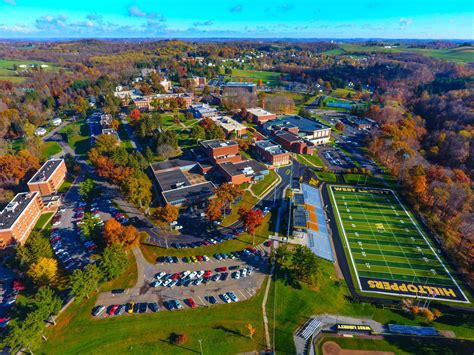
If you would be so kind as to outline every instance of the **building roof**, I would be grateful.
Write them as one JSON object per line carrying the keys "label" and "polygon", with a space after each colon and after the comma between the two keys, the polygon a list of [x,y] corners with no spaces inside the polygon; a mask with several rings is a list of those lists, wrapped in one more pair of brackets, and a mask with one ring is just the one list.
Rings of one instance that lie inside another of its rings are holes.
{"label": "building roof", "polygon": [[167,170],[160,172],[155,172],[154,174],[159,186],[161,191],[165,191],[182,188],[186,186],[190,186],[191,184],[188,179],[183,172],[179,169],[174,169],[172,170]]}
{"label": "building roof", "polygon": [[246,126],[236,121],[230,117],[228,116],[213,116],[215,117],[210,117],[215,123],[223,128],[226,132],[239,131],[247,128],[246,127]]}
{"label": "building roof", "polygon": [[296,206],[293,210],[293,224],[294,228],[306,228],[306,214],[305,210],[303,206]]}
{"label": "building roof", "polygon": [[0,230],[7,229],[11,228],[18,218],[23,212],[27,207],[34,199],[39,192],[24,192],[16,195],[4,209],[0,213]]}
{"label": "building roof", "polygon": [[203,182],[203,183],[187,186],[180,188],[163,192],[163,197],[165,198],[166,202],[171,203],[175,201],[192,201],[198,198],[203,198],[214,195],[214,185],[210,182]]}
{"label": "building roof", "polygon": [[252,176],[259,175],[263,171],[268,169],[254,160],[245,160],[237,163],[227,162],[219,164],[224,171],[231,176],[236,176],[244,174]]}
{"label": "building roof", "polygon": [[44,182],[48,180],[64,160],[62,159],[50,159],[45,162],[41,167],[29,181],[28,184],[32,184]]}
{"label": "building roof", "polygon": [[223,87],[255,87],[256,85],[255,83],[249,82],[228,82],[224,84],[223,83]]}
{"label": "building roof", "polygon": [[169,160],[157,163],[151,164],[151,169],[152,167],[153,172],[158,172],[171,169],[192,168],[196,163],[195,161],[180,159],[171,159],[173,160]]}
{"label": "building roof", "polygon": [[265,110],[261,108],[250,108],[246,111],[258,117],[263,116],[275,115],[275,114]]}
{"label": "building roof", "polygon": [[277,136],[282,139],[290,143],[292,142],[296,142],[301,140],[301,137],[293,133],[285,131],[278,131],[280,132],[276,132],[275,136]]}
{"label": "building roof", "polygon": [[234,146],[239,144],[235,141],[231,140],[222,140],[214,139],[216,140],[211,140],[201,141],[200,144],[205,148],[209,148],[213,149],[220,148],[228,146]]}
{"label": "building roof", "polygon": [[279,145],[270,141],[271,140],[261,140],[263,141],[259,141],[255,142],[255,145],[261,149],[266,151],[270,154],[273,155],[277,155],[286,153],[286,151]]}
{"label": "building roof", "polygon": [[318,121],[305,118],[298,115],[293,115],[291,116],[285,116],[275,120],[270,121],[264,124],[264,129],[271,130],[273,126],[275,128],[279,127],[283,128],[290,127],[298,127],[299,130],[305,132],[313,132],[319,130],[326,129],[330,128],[330,127]]}

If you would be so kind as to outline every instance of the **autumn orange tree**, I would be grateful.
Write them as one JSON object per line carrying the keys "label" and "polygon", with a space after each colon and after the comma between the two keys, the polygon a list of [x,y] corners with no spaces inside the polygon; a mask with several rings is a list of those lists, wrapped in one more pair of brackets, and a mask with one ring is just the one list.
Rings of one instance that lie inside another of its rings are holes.
{"label": "autumn orange tree", "polygon": [[157,208],[155,213],[155,217],[164,222],[170,223],[177,220],[179,215],[179,208],[170,204],[166,204],[165,206]]}
{"label": "autumn orange tree", "polygon": [[218,220],[222,215],[222,207],[223,205],[222,200],[218,199],[219,198],[215,198],[211,200],[210,201],[205,211],[206,217],[208,221],[212,222]]}
{"label": "autumn orange tree", "polygon": [[253,244],[255,244],[255,232],[257,227],[263,223],[264,217],[262,210],[258,209],[252,209],[240,208],[238,212],[239,216],[239,220],[243,223],[244,227],[247,231],[247,232],[253,236]]}
{"label": "autumn orange tree", "polygon": [[140,238],[138,230],[133,226],[122,226],[119,222],[112,218],[108,220],[105,224],[104,229],[104,238],[107,244],[108,245],[117,244],[122,246],[126,249],[131,249],[138,246],[140,242]]}
{"label": "autumn orange tree", "polygon": [[139,109],[135,108],[130,113],[130,118],[132,123],[135,123],[140,119],[141,113]]}

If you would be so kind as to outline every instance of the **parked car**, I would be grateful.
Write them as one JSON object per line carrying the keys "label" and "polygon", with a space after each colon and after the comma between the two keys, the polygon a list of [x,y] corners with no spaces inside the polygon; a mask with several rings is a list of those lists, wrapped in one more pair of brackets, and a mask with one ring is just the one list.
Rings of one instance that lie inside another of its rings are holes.
{"label": "parked car", "polygon": [[139,303],[139,312],[141,313],[145,313],[147,309],[147,303],[145,302],[141,303]]}
{"label": "parked car", "polygon": [[238,302],[239,300],[235,294],[231,291],[230,291],[228,292],[227,293],[227,294],[232,301],[234,302]]}
{"label": "parked car", "polygon": [[119,316],[117,315],[121,315],[124,311],[125,309],[125,305],[121,304],[115,311],[114,315]]}
{"label": "parked car", "polygon": [[116,313],[114,312],[118,309],[119,305],[117,304],[109,306],[109,308],[107,312],[108,315],[112,315]]}
{"label": "parked car", "polygon": [[158,280],[153,282],[152,283],[151,281],[150,286],[155,288],[160,286],[162,284],[162,280]]}
{"label": "parked car", "polygon": [[131,303],[127,303],[126,308],[126,312],[132,314],[133,312],[134,307],[135,303],[133,302],[129,302]]}
{"label": "parked car", "polygon": [[155,302],[151,302],[153,303],[148,303],[148,307],[152,312],[156,312],[159,311],[159,307],[157,303]]}
{"label": "parked car", "polygon": [[100,306],[97,306],[93,309],[92,314],[95,317],[97,317],[101,315],[106,309],[106,307],[102,305],[98,305]]}
{"label": "parked car", "polygon": [[155,273],[155,278],[160,279],[166,275],[166,273],[164,272],[160,272],[156,274]]}
{"label": "parked car", "polygon": [[210,304],[215,304],[217,303],[217,299],[213,296],[208,296],[207,299]]}
{"label": "parked car", "polygon": [[227,271],[227,267],[219,267],[215,269],[217,272],[223,272]]}
{"label": "parked car", "polygon": [[232,302],[228,295],[224,293],[225,294],[221,294],[220,296],[225,303],[230,303]]}
{"label": "parked car", "polygon": [[192,298],[188,298],[186,301],[186,303],[187,303],[189,307],[194,308],[196,308],[197,305],[196,304]]}

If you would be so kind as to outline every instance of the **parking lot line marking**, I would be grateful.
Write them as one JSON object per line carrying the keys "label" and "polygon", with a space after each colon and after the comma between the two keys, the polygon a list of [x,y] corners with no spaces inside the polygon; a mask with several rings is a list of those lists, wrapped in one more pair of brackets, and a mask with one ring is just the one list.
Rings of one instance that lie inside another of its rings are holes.
{"label": "parking lot line marking", "polygon": [[242,291],[243,290],[239,290],[239,291],[242,296],[244,300],[247,299],[247,298]]}
{"label": "parking lot line marking", "polygon": [[246,287],[245,291],[248,293],[249,297],[252,297],[253,295]]}
{"label": "parking lot line marking", "polygon": [[203,306],[205,306],[205,302],[202,300],[200,296],[197,296],[198,300],[199,299]]}

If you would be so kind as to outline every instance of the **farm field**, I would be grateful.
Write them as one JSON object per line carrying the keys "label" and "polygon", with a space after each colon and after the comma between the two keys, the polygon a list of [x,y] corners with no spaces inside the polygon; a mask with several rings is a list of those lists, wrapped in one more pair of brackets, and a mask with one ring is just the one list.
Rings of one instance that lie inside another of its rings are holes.
{"label": "farm field", "polygon": [[260,79],[264,84],[268,83],[271,85],[275,85],[280,83],[280,73],[277,72],[265,71],[249,70],[237,69],[232,69],[232,81],[238,81],[242,78],[242,81],[249,81],[257,83]]}
{"label": "farm field", "polygon": [[328,188],[333,202],[337,221],[341,230],[345,246],[348,251],[350,262],[355,270],[357,282],[362,292],[378,293],[386,295],[411,297],[468,303],[468,300],[423,232],[392,190],[343,186],[332,186]]}
{"label": "farm field", "polygon": [[[398,47],[394,48],[386,48],[379,46],[365,46],[353,44],[341,44],[340,47],[346,54],[357,52],[373,52],[396,53],[415,53],[452,62],[461,63],[468,63],[473,62],[474,47],[460,47],[448,49],[437,49],[415,48]],[[336,49],[331,52],[328,52],[328,55],[341,55],[342,53]]]}
{"label": "farm field", "polygon": [[48,63],[40,61],[20,60],[16,60],[0,59],[0,80],[6,80],[10,81],[14,83],[18,83],[24,81],[27,76],[22,76],[17,73],[21,70],[20,68],[14,69],[14,66],[25,65],[29,66],[34,65],[38,65],[45,64],[49,66],[42,70],[52,71],[59,70],[55,63]]}

